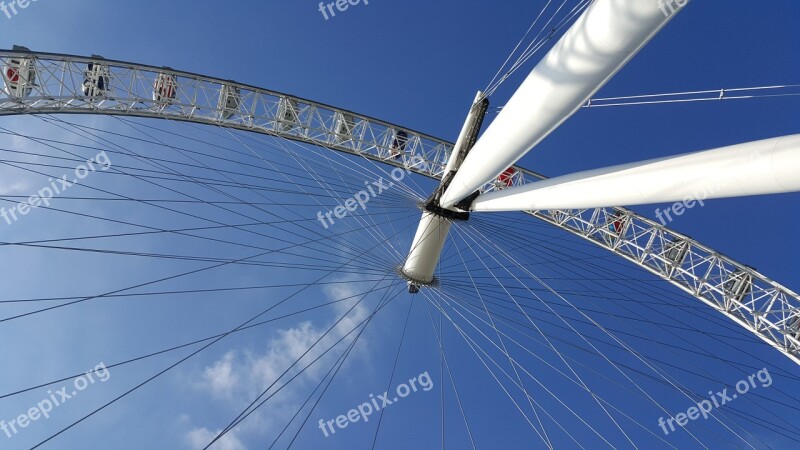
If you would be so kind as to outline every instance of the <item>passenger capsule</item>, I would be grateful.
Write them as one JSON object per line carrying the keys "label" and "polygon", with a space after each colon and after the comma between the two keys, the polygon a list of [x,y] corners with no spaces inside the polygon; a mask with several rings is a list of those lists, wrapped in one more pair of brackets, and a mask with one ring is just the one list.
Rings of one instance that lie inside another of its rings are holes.
{"label": "passenger capsule", "polygon": [[408,135],[406,131],[400,130],[396,132],[390,148],[393,157],[398,158],[402,156],[405,152],[408,141]]}
{"label": "passenger capsule", "polygon": [[498,188],[502,188],[511,187],[513,184],[514,176],[517,172],[515,168],[509,167],[499,175],[496,181],[495,186]]}
{"label": "passenger capsule", "polygon": [[110,85],[110,72],[108,66],[104,64],[92,62],[89,62],[84,73],[84,80],[82,84],[82,89],[85,96],[90,97],[101,97],[107,95]]}
{"label": "passenger capsule", "polygon": [[177,96],[177,91],[178,85],[176,77],[174,75],[165,73],[160,73],[157,77],[154,83],[153,96],[153,100],[160,103],[171,103]]}
{"label": "passenger capsule", "polygon": [[18,98],[28,97],[31,93],[36,81],[36,70],[35,61],[30,58],[13,58],[8,61],[8,65],[3,70],[4,91],[8,96]]}
{"label": "passenger capsule", "polygon": [[235,86],[226,84],[221,87],[218,103],[218,108],[220,112],[222,120],[227,120],[237,113],[241,104],[241,96],[240,89]]}

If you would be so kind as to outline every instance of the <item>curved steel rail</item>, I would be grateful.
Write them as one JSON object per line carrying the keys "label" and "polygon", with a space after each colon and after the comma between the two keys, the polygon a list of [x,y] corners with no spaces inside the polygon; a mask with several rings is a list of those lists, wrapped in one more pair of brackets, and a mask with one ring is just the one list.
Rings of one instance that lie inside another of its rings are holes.
{"label": "curved steel rail", "polygon": [[[405,166],[422,175],[437,179],[441,178],[454,144],[413,130],[349,111],[298,97],[226,80],[164,68],[110,60],[95,56],[87,57],[0,49],[4,83],[8,81],[5,68],[14,60],[31,59],[37,77],[26,97],[0,93],[0,115],[72,113],[136,116],[196,122],[255,132],[320,146],[368,158],[396,166]],[[562,211],[529,211],[531,215],[584,238],[663,278],[752,332],[800,365],[800,296],[745,265],[737,262],[687,237],[622,207]],[[100,95],[86,96],[83,87],[89,63],[104,67],[108,78]],[[482,187],[484,191],[546,178],[534,172],[515,166],[516,171],[499,183],[490,183]],[[174,98],[153,96],[153,90],[162,75],[175,77]]]}

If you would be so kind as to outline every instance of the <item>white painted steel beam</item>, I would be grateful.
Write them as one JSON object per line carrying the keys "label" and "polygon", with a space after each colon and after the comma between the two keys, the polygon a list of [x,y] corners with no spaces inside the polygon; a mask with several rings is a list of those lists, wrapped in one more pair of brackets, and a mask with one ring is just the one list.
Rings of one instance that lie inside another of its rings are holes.
{"label": "white painted steel beam", "polygon": [[533,70],[473,148],[442,198],[442,206],[449,207],[464,199],[517,161],[573,114],[603,86],[661,30],[679,10],[663,12],[657,0],[595,0]]}
{"label": "white painted steel beam", "polygon": [[480,195],[473,204],[474,211],[516,211],[595,208],[623,205],[636,205],[770,194],[800,191],[800,134],[735,145],[722,148],[580,172]]}

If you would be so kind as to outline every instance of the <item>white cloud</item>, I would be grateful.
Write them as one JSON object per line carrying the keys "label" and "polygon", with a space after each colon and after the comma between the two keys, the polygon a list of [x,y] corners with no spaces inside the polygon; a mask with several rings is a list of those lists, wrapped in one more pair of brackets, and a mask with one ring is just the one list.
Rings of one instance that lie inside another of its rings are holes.
{"label": "white cloud", "polygon": [[[262,352],[232,350],[204,369],[199,381],[192,383],[194,387],[238,413],[269,386],[316,342],[330,327],[334,328],[268,391],[268,395],[280,388],[280,392],[268,401],[267,408],[260,408],[238,427],[240,435],[250,434],[263,435],[283,427],[287,419],[295,413],[310,392],[310,388],[318,382],[358,332],[352,333],[290,384],[282,388],[286,381],[309,364],[323,352],[352,330],[369,315],[369,310],[363,303],[356,306],[335,327],[333,323],[361,299],[357,296],[334,306],[334,319],[321,328],[308,321],[301,322],[291,328],[279,330],[267,343]],[[345,280],[353,282],[328,285],[324,289],[325,296],[332,300],[337,300],[357,295],[372,286],[356,280]],[[204,428],[196,428],[190,432],[190,439],[205,438],[207,433],[206,445],[213,436]],[[364,357],[363,351],[351,353],[348,359]],[[363,335],[359,340],[359,347],[364,348],[365,340]]]}
{"label": "white cloud", "polygon": [[240,384],[238,375],[234,373],[233,366],[236,355],[232,352],[228,352],[223,358],[210,367],[206,368],[202,377],[208,384],[212,393],[226,397],[230,397],[235,387]]}
{"label": "white cloud", "polygon": [[[196,428],[187,433],[187,440],[192,449],[199,450],[203,449],[212,439],[218,435],[221,430],[213,433],[206,428]],[[226,434],[209,449],[215,450],[247,450],[247,447],[240,441],[236,435],[236,430],[232,430]]]}

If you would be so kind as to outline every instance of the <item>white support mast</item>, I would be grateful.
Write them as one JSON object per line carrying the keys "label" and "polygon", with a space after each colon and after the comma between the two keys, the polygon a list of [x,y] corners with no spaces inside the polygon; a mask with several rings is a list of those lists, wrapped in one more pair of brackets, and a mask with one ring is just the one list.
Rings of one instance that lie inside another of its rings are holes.
{"label": "white support mast", "polygon": [[800,191],[800,134],[735,145],[722,148],[586,171],[488,193],[478,197],[473,204],[474,211],[559,210],[645,204],[758,195]]}
{"label": "white support mast", "polygon": [[603,86],[680,11],[662,11],[657,0],[595,0],[533,70],[477,143],[442,197],[441,206],[451,207],[477,190],[484,184],[500,174],[546,137],[575,112]]}
{"label": "white support mast", "polygon": [[439,200],[442,194],[446,189],[476,141],[490,102],[484,97],[482,92],[478,92],[469,112],[446,166],[440,185],[424,206],[422,217],[410,249],[409,254],[400,272],[403,277],[407,279],[409,292],[416,293],[421,285],[430,285],[434,283],[434,273],[440,259],[453,220],[464,220],[468,217],[468,213],[439,207]]}

